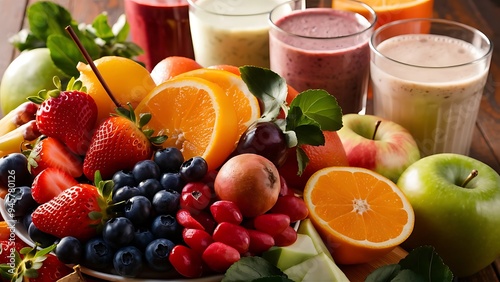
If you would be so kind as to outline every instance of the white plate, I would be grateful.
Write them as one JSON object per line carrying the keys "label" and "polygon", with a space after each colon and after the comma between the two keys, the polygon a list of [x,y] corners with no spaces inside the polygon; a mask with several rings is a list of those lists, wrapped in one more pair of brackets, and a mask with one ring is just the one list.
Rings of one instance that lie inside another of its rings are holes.
{"label": "white plate", "polygon": [[[224,277],[221,275],[216,275],[210,276],[194,279],[162,279],[159,272],[157,278],[155,273],[153,278],[142,279],[140,278],[128,278],[117,275],[97,271],[81,266],[81,272],[93,277],[109,281],[118,281],[122,282],[126,281],[135,282],[211,282],[220,281]],[[6,209],[4,204],[4,200],[0,198],[0,213],[4,219],[15,232],[16,235],[24,242],[32,247],[35,245],[31,240],[26,229],[22,223],[12,219]]]}

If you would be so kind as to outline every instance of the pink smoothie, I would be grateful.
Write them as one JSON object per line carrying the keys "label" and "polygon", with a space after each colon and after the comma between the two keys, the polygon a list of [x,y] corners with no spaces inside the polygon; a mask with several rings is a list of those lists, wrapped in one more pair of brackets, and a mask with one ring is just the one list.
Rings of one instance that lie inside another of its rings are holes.
{"label": "pink smoothie", "polygon": [[370,52],[368,42],[371,32],[370,23],[363,17],[348,11],[342,11],[325,8],[311,8],[303,10],[297,10],[277,20],[274,24],[282,30],[272,28],[270,32],[270,61],[271,69],[286,79],[287,83],[300,91],[311,89],[323,89],[336,97],[344,113],[357,113],[364,107],[363,103],[368,81],[370,58]]}
{"label": "pink smoothie", "polygon": [[132,40],[142,48],[146,52],[137,58],[144,63],[149,71],[160,61],[168,56],[181,56],[194,58],[189,22],[189,6],[186,0],[126,0],[125,5],[127,20],[130,24]]}

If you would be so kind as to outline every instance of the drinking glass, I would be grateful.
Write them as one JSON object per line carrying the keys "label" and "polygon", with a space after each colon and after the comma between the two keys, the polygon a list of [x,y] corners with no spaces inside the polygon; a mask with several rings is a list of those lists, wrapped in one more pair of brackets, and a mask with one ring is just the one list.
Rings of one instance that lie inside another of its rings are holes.
{"label": "drinking glass", "polygon": [[284,78],[288,84],[300,92],[309,89],[321,89],[325,90],[336,98],[344,113],[354,113],[363,112],[366,106],[366,93],[368,82],[370,55],[368,43],[376,22],[376,15],[373,9],[364,3],[352,0],[337,0],[366,11],[367,17],[343,8],[335,9],[328,7],[315,7],[303,0],[294,0],[282,4],[273,9],[270,14],[271,27],[269,32],[270,44],[270,68]]}
{"label": "drinking glass", "polygon": [[468,155],[482,95],[487,78],[493,48],[489,39],[479,30],[461,23],[446,20],[426,18],[395,21],[385,25],[376,30],[370,41],[371,55],[371,81],[373,89],[374,114],[393,121],[408,129],[416,140],[422,156],[445,152]]}

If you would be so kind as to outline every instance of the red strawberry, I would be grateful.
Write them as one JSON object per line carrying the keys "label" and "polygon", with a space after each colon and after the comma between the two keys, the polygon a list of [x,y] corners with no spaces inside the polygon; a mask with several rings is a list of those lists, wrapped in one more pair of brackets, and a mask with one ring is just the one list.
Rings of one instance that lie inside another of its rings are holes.
{"label": "red strawberry", "polygon": [[98,187],[88,184],[78,184],[65,190],[51,200],[37,207],[32,214],[32,221],[35,226],[42,231],[53,235],[59,238],[67,236],[72,236],[84,242],[98,234],[102,222],[107,218],[106,213],[112,188],[112,185],[102,184],[98,184]]}
{"label": "red strawberry", "polygon": [[63,191],[68,188],[78,184],[78,181],[71,175],[67,172],[61,169],[54,167],[50,167],[45,169],[36,176],[33,181],[32,186],[31,193],[33,198],[37,203],[42,204],[49,201],[58,195]]}
{"label": "red strawberry", "polygon": [[32,174],[36,176],[45,169],[51,167],[55,167],[63,170],[67,172],[75,178],[82,176],[82,159],[74,154],[62,143],[56,139],[51,137],[47,137],[37,142],[31,152],[28,158],[29,166]]}
{"label": "red strawberry", "polygon": [[104,179],[110,179],[116,171],[123,170],[131,170],[136,163],[143,160],[150,159],[152,156],[153,145],[161,144],[167,137],[161,136],[152,137],[152,130],[142,132],[142,128],[151,118],[151,114],[142,114],[139,121],[137,123],[135,114],[129,104],[129,110],[122,108],[117,109],[118,115],[110,117],[100,124],[94,133],[89,149],[85,157],[83,165],[83,172],[87,178],[93,179],[95,171],[99,170]]}
{"label": "red strawberry", "polygon": [[28,247],[28,245],[24,243],[21,239],[16,236],[14,240],[4,240],[0,241],[0,264],[6,264],[10,263],[12,258],[14,258],[14,253],[15,251],[19,252],[22,248],[27,247]]}
{"label": "red strawberry", "polygon": [[[72,269],[59,261],[55,255],[49,254],[55,247],[55,244],[39,251],[33,248],[27,248],[23,249],[19,252],[15,251],[15,255],[20,259],[12,264],[4,264],[0,269],[2,273],[2,277],[10,278],[10,281],[48,282],[53,282],[71,273]],[[10,271],[5,271],[7,269]]]}
{"label": "red strawberry", "polygon": [[[36,121],[39,131],[43,134],[57,139],[61,141],[69,147],[71,151],[78,155],[84,155],[88,148],[92,134],[97,118],[97,105],[91,96],[86,93],[80,91],[74,90],[61,91],[59,89],[46,92],[40,92],[38,97],[31,97],[30,100],[36,103],[41,103],[36,115]],[[68,85],[69,90],[75,85],[73,79]]]}

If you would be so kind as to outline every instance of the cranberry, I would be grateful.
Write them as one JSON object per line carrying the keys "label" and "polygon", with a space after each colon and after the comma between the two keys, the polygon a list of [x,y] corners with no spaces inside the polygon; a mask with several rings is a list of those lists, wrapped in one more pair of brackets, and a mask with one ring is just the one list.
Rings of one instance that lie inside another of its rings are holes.
{"label": "cranberry", "polygon": [[289,216],[292,223],[307,218],[309,212],[307,207],[303,199],[293,195],[287,195],[278,197],[277,201],[273,207],[269,212],[272,213],[285,214]]}
{"label": "cranberry", "polygon": [[172,265],[177,272],[182,275],[189,278],[196,278],[201,276],[203,272],[203,263],[200,254],[189,248],[185,246],[181,245],[176,245],[172,250],[169,256],[169,260]]}
{"label": "cranberry", "polygon": [[225,272],[232,264],[238,261],[241,257],[240,253],[234,248],[230,246],[220,242],[215,242],[210,244],[202,254],[202,258],[208,267],[214,271],[221,273]]}
{"label": "cranberry", "polygon": [[195,251],[201,254],[202,254],[205,249],[212,243],[214,242],[211,235],[207,232],[203,230],[199,229],[197,229],[185,228],[182,233],[183,241],[191,248]]}
{"label": "cranberry", "polygon": [[200,182],[193,182],[186,184],[183,188],[181,192],[180,207],[185,209],[194,210],[202,210],[206,208],[210,203],[213,195],[212,190],[209,186],[204,183]]}
{"label": "cranberry", "polygon": [[290,218],[288,215],[275,213],[270,213],[266,214],[260,215],[254,218],[253,222],[255,229],[266,233],[274,237],[278,234],[282,232],[288,227],[290,226]]}
{"label": "cranberry", "polygon": [[275,242],[275,245],[278,246],[282,247],[284,246],[288,246],[292,244],[296,241],[297,237],[297,232],[290,226],[288,226],[284,231],[277,235],[273,237]]}
{"label": "cranberry", "polygon": [[247,229],[248,233],[250,237],[250,240],[249,251],[251,255],[259,255],[268,250],[273,246],[275,245],[275,242],[273,237],[267,233],[252,229]]}
{"label": "cranberry", "polygon": [[205,229],[203,225],[192,216],[190,212],[186,209],[179,209],[176,215],[177,222],[181,225],[186,228],[200,229],[203,230]]}
{"label": "cranberry", "polygon": [[234,223],[238,225],[242,222],[243,218],[242,214],[237,205],[231,201],[221,200],[213,203],[210,207],[210,211],[213,217],[217,223],[226,222]]}
{"label": "cranberry", "polygon": [[250,237],[247,230],[244,227],[227,222],[221,222],[215,229],[212,236],[214,240],[218,242],[222,242],[238,250],[240,254],[247,252],[249,248],[250,242]]}

